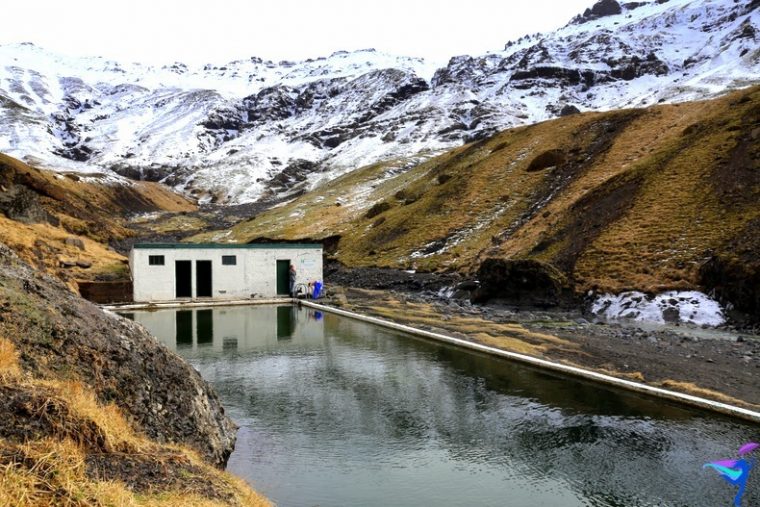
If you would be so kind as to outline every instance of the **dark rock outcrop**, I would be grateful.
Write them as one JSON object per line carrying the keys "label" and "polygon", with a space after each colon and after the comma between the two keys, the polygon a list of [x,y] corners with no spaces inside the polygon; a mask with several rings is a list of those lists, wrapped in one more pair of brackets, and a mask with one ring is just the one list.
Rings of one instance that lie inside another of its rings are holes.
{"label": "dark rock outcrop", "polygon": [[739,311],[745,314],[755,321],[760,321],[760,259],[757,254],[760,250],[760,218],[750,223],[744,231],[740,234],[718,253],[712,255],[700,268],[700,284],[707,290],[715,294],[718,299],[724,303],[730,303]]}
{"label": "dark rock outcrop", "polygon": [[622,9],[619,3],[614,0],[598,0],[591,8],[587,8],[582,15],[576,17],[573,21],[575,23],[582,23],[594,20],[599,18],[618,14],[622,13]]}
{"label": "dark rock outcrop", "polygon": [[560,117],[568,116],[576,114],[579,114],[581,111],[575,106],[570,104],[566,104],[568,105],[563,106],[559,114]]}
{"label": "dark rock outcrop", "polygon": [[563,151],[556,149],[551,149],[540,154],[531,161],[526,170],[529,172],[534,172],[549,168],[558,166],[564,163],[566,159],[566,156]]}
{"label": "dark rock outcrop", "polygon": [[319,167],[316,163],[303,159],[297,159],[288,164],[288,166],[275,176],[268,182],[270,187],[281,191],[291,189],[304,182],[308,179],[309,175],[317,171]]}
{"label": "dark rock outcrop", "polygon": [[498,258],[488,258],[480,265],[477,276],[480,286],[473,292],[472,301],[479,304],[494,299],[503,300],[511,304],[534,306],[555,306],[561,303],[565,297],[567,281],[564,275],[558,270],[552,266],[535,260],[523,259],[514,260]]}
{"label": "dark rock outcrop", "polygon": [[649,53],[644,59],[636,56],[622,58],[617,60],[613,59],[609,59],[605,61],[611,68],[609,72],[609,76],[614,79],[620,79],[628,81],[646,75],[652,75],[659,76],[669,74],[669,67],[653,53]]}
{"label": "dark rock outcrop", "polygon": [[573,86],[581,84],[588,86],[592,86],[598,79],[596,74],[593,70],[574,69],[551,66],[537,66],[526,70],[521,70],[513,73],[510,79],[516,89],[530,89],[537,84],[537,80],[549,80],[561,86]]}
{"label": "dark rock outcrop", "polygon": [[24,186],[12,184],[9,188],[0,187],[0,213],[2,213],[10,219],[26,223],[35,223],[50,222],[52,218],[39,202],[38,194]]}
{"label": "dark rock outcrop", "polygon": [[0,334],[12,341],[19,352],[22,369],[36,377],[81,380],[95,392],[99,402],[116,404],[139,431],[160,442],[175,442],[195,447],[208,462],[223,467],[234,447],[236,426],[226,415],[218,397],[194,369],[163,346],[142,327],[128,320],[106,312],[72,293],[60,282],[34,270],[24,263],[5,245],[0,244]]}
{"label": "dark rock outcrop", "polygon": [[366,212],[365,217],[369,219],[373,218],[383,213],[388,210],[392,207],[390,203],[386,201],[382,201],[375,204]]}

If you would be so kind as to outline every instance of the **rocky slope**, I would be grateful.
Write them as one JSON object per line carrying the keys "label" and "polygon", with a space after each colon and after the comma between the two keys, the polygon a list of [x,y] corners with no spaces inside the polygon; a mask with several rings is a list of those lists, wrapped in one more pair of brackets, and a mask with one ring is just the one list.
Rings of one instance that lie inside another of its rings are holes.
{"label": "rocky slope", "polygon": [[760,217],[760,87],[755,87],[714,100],[599,113],[577,114],[526,127],[515,128],[453,150],[399,174],[393,163],[377,164],[360,169],[226,231],[198,236],[196,240],[249,241],[262,239],[323,239],[332,256],[349,267],[382,267],[459,273],[482,281],[476,299],[504,297],[554,305],[567,297],[577,301],[591,290],[599,292],[689,290],[710,291],[750,315],[760,315],[758,248]]}
{"label": "rocky slope", "polygon": [[97,173],[83,175],[67,171],[51,171],[39,169],[0,153],[0,241],[10,247],[23,259],[39,270],[55,276],[74,288],[74,280],[104,280],[126,277],[126,258],[108,246],[126,240],[139,233],[133,217],[170,212],[188,212],[196,209],[195,205],[184,197],[157,183],[132,181],[122,177]]}
{"label": "rocky slope", "polygon": [[532,123],[581,110],[602,110],[699,99],[755,83],[760,79],[758,0],[661,0],[623,3],[602,0],[555,32],[526,36],[484,56],[455,56],[443,67],[417,59],[389,56],[372,51],[342,52],[314,60],[275,63],[258,58],[196,68],[179,63],[158,68],[94,58],[65,58],[30,45],[0,46],[0,150],[30,161],[82,172],[107,169],[132,177],[164,181],[208,201],[241,202],[291,194],[366,164],[393,159],[399,172],[444,149],[487,136],[507,127]]}
{"label": "rocky slope", "polygon": [[221,471],[234,446],[236,426],[225,414],[218,397],[194,369],[158,343],[145,329],[135,323],[104,311],[73,294],[60,282],[31,268],[0,242],[0,418],[0,505],[196,505],[265,506],[270,504],[240,480]]}
{"label": "rocky slope", "polygon": [[183,443],[195,448],[210,462],[222,466],[234,447],[236,427],[226,416],[217,396],[195,370],[159,344],[144,328],[120,317],[107,313],[70,292],[59,281],[41,274],[24,263],[5,245],[0,244],[0,336],[10,341],[19,352],[21,369],[41,378],[79,380],[95,392],[99,403],[118,405],[138,430],[160,442]]}

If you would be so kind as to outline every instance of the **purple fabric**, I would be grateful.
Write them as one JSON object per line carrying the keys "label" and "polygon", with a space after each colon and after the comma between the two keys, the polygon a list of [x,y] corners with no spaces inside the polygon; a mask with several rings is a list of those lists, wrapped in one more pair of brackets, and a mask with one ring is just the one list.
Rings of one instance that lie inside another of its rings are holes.
{"label": "purple fabric", "polygon": [[751,452],[760,447],[760,444],[753,442],[749,442],[740,447],[738,451],[739,456],[741,456],[750,452]]}

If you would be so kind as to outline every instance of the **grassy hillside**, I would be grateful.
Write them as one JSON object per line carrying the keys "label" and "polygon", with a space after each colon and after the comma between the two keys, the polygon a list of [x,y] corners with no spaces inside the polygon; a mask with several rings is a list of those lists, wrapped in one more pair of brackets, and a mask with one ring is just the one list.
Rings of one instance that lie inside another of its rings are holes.
{"label": "grassy hillside", "polygon": [[89,279],[118,277],[126,275],[126,258],[107,248],[109,242],[134,235],[124,218],[129,214],[160,211],[180,212],[195,210],[195,204],[160,184],[148,182],[134,182],[129,185],[116,185],[97,175],[85,177],[71,173],[61,173],[37,169],[6,155],[0,154],[0,241],[11,247],[25,260],[36,267],[71,283],[75,279]]}
{"label": "grassy hillside", "polygon": [[718,263],[716,281],[737,278],[757,254],[745,238],[760,237],[760,87],[753,87],[715,100],[647,108],[575,115],[503,132],[491,138],[458,148],[404,172],[390,163],[362,168],[284,205],[234,227],[230,233],[201,235],[195,238],[245,242],[261,238],[286,239],[340,237],[335,257],[349,266],[380,266],[475,274],[484,259],[532,259],[557,268],[577,294],[592,288],[605,291],[683,289],[703,286],[705,262]]}

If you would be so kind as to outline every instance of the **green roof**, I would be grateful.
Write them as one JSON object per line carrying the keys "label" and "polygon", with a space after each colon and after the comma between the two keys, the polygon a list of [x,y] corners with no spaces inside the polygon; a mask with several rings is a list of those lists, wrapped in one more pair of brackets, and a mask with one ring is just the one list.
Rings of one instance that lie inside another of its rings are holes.
{"label": "green roof", "polygon": [[321,249],[323,244],[317,243],[257,243],[251,244],[229,243],[139,243],[133,245],[133,249]]}

